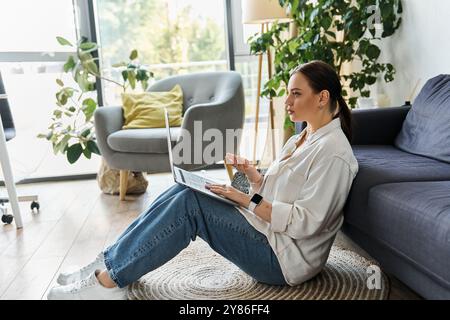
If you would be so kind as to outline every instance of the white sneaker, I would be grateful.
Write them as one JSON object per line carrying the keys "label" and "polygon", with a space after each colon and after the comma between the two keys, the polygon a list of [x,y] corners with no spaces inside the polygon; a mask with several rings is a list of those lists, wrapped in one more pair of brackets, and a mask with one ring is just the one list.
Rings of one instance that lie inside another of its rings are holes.
{"label": "white sneaker", "polygon": [[65,272],[61,272],[58,277],[56,281],[59,285],[66,285],[82,280],[86,278],[94,271],[98,269],[101,270],[105,270],[106,268],[104,261],[104,257],[103,253],[100,253],[93,262],[82,268],[81,269],[69,270]]}
{"label": "white sneaker", "polygon": [[96,277],[96,273],[100,272],[100,270],[94,270],[87,278],[65,286],[57,286],[52,288],[47,295],[47,300],[127,300],[127,288],[121,288],[117,287],[113,288],[107,288],[101,285]]}

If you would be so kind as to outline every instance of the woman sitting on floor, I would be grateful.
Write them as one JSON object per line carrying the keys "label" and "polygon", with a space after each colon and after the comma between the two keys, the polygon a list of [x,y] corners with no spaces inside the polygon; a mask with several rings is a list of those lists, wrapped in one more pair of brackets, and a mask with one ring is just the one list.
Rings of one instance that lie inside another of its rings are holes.
{"label": "woman sitting on floor", "polygon": [[233,206],[180,185],[175,185],[164,192],[126,229],[116,242],[100,253],[94,262],[76,272],[60,274],[57,282],[61,285],[50,289],[48,299],[127,299],[126,287],[147,273],[160,267],[174,257],[198,236],[207,242],[211,248],[258,281],[274,285],[297,285],[317,275],[325,265],[335,237],[343,222],[343,207],[358,169],[358,165],[349,142],[351,138],[351,113],[342,95],[342,89],[338,76],[332,67],[322,61],[314,61],[300,66],[293,71],[288,86],[288,94],[285,103],[290,119],[295,122],[307,121],[307,128],[287,141],[278,159],[273,162],[263,177],[247,160],[233,155],[227,155],[237,170],[246,174],[251,184],[251,194],[245,194],[230,186],[210,185],[208,189],[241,205]]}

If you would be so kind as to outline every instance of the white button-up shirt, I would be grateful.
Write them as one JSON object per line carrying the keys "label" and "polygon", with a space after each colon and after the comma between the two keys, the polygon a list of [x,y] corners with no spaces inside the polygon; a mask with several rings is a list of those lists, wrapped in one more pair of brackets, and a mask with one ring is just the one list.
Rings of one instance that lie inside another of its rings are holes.
{"label": "white button-up shirt", "polygon": [[306,129],[290,138],[284,146],[278,159],[271,164],[266,173],[259,190],[250,190],[263,196],[265,200],[272,203],[271,223],[264,221],[247,209],[237,208],[255,228],[267,236],[268,240],[278,259],[286,282],[291,285],[297,285],[317,275],[322,269],[326,262],[335,237],[343,222],[343,214],[342,210],[358,170],[358,164],[351,147],[341,128],[340,119],[334,119],[311,135],[287,160],[280,161],[295,149],[295,143],[302,135],[306,133]]}

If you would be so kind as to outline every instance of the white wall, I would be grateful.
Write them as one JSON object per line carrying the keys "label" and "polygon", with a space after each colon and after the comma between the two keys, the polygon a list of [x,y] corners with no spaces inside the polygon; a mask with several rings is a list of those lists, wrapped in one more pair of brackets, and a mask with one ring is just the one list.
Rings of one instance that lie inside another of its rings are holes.
{"label": "white wall", "polygon": [[414,98],[428,79],[440,74],[450,74],[450,0],[402,0],[404,11],[402,15],[403,19],[401,27],[389,38],[383,40],[381,46],[382,51],[381,62],[390,62],[396,67],[397,73],[393,82],[387,84],[383,81],[378,83],[378,88],[375,88],[374,94],[386,94],[388,98],[385,102],[379,100],[380,106],[390,105],[394,106],[401,105],[410,94],[420,77],[421,81],[414,96]]}

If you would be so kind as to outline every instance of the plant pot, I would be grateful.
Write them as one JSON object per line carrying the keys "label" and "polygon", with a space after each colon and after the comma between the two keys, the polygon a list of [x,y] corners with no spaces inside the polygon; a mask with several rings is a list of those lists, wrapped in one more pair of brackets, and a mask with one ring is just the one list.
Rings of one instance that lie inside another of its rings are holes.
{"label": "plant pot", "polygon": [[[120,170],[112,169],[106,162],[102,157],[101,165],[97,177],[97,181],[99,186],[103,193],[107,194],[118,195],[120,190]],[[148,185],[148,181],[142,172],[131,172],[128,176],[128,180],[126,194],[140,194],[145,193]]]}

